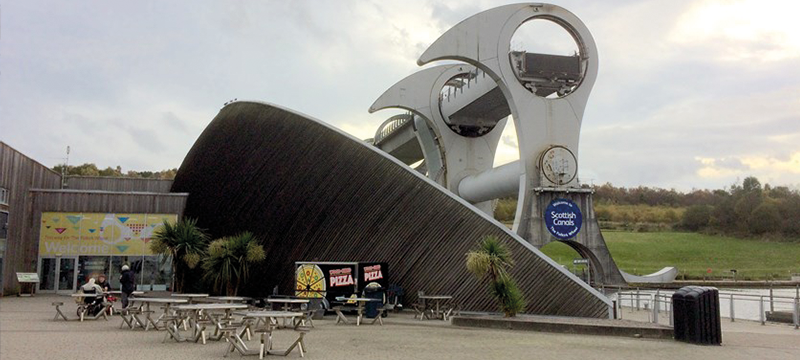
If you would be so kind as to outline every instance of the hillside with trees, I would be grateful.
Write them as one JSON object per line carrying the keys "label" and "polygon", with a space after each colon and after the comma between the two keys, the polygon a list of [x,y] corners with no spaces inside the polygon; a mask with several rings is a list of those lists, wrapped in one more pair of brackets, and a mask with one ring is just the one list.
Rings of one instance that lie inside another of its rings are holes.
{"label": "hillside with trees", "polygon": [[93,163],[86,163],[78,166],[66,166],[62,164],[57,165],[52,168],[54,171],[67,176],[93,176],[116,177],[144,178],[163,179],[174,179],[177,172],[177,168],[169,169],[158,171],[139,171],[131,170],[124,172],[120,166],[113,167],[108,167],[104,169],[100,169]]}
{"label": "hillside with trees", "polygon": [[[609,183],[593,187],[596,214],[603,229],[634,231],[667,231],[678,230],[741,237],[755,237],[772,240],[800,242],[800,192],[785,186],[762,185],[756,177],[747,177],[742,182],[731,185],[728,189],[706,190],[694,190],[686,193],[665,189],[640,186],[634,188],[616,187]],[[120,166],[101,169],[91,162],[76,166],[57,165],[52,169],[60,173],[65,172],[67,176],[96,176],[173,179],[178,168],[155,171],[123,171]],[[516,209],[516,198],[506,198],[496,201],[495,216],[501,222],[512,223]]]}
{"label": "hillside with trees", "polygon": [[[594,187],[595,211],[602,228],[637,231],[655,231],[680,230],[740,237],[756,237],[765,239],[798,242],[800,238],[800,193],[785,186],[762,185],[756,177],[747,177],[739,184],[733,184],[728,189],[710,190],[695,190],[686,193],[658,188],[642,187],[630,188],[616,187],[608,183]],[[506,198],[498,201],[495,211],[496,219],[505,222],[512,222],[516,206],[516,199]]]}

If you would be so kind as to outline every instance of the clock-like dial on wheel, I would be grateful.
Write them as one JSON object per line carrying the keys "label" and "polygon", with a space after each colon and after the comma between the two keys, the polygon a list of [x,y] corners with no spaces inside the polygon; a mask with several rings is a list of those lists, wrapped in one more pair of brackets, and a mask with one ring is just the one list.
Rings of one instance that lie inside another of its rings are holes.
{"label": "clock-like dial on wheel", "polygon": [[558,185],[563,185],[568,183],[576,177],[577,173],[577,160],[573,153],[568,149],[562,146],[554,146],[545,151],[542,156],[540,166],[546,179],[552,183]]}
{"label": "clock-like dial on wheel", "polygon": [[323,298],[326,294],[326,282],[324,274],[319,266],[310,264],[299,265],[296,271],[296,289],[295,296],[302,298]]}

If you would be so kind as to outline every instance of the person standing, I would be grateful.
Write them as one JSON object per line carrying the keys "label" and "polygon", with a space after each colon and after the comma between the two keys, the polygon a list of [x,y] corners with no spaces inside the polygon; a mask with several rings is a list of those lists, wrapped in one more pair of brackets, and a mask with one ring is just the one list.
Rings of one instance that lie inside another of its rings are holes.
{"label": "person standing", "polygon": [[123,309],[128,308],[129,299],[135,288],[135,275],[130,269],[128,265],[123,265],[121,269],[122,271],[121,280],[122,305]]}

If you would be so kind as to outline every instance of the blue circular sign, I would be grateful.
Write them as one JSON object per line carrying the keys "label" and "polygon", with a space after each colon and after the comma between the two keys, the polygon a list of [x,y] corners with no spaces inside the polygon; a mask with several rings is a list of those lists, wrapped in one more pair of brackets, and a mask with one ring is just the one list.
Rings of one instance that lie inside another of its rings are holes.
{"label": "blue circular sign", "polygon": [[554,199],[547,207],[544,214],[544,218],[546,226],[549,232],[559,239],[565,240],[575,237],[581,229],[582,223],[582,214],[577,204],[567,199]]}

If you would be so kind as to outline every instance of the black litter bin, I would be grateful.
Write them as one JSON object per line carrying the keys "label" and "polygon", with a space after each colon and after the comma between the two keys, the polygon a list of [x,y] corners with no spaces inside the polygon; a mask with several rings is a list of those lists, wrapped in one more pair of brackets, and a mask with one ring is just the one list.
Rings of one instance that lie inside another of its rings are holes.
{"label": "black litter bin", "polygon": [[672,306],[674,330],[674,339],[677,341],[687,341],[687,330],[688,326],[686,323],[686,304],[685,300],[687,289],[685,288],[681,288],[674,292],[672,296]]}
{"label": "black litter bin", "polygon": [[383,306],[383,302],[385,298],[385,288],[378,286],[368,286],[364,288],[364,296],[367,298],[381,300],[379,301],[372,301],[366,302],[365,307],[365,316],[368,318],[375,318],[378,314],[378,308]]}
{"label": "black litter bin", "polygon": [[721,345],[721,328],[719,308],[719,298],[717,289],[708,287],[687,286],[676,291],[672,296],[674,323],[674,336],[675,340],[698,344],[715,345]]}

